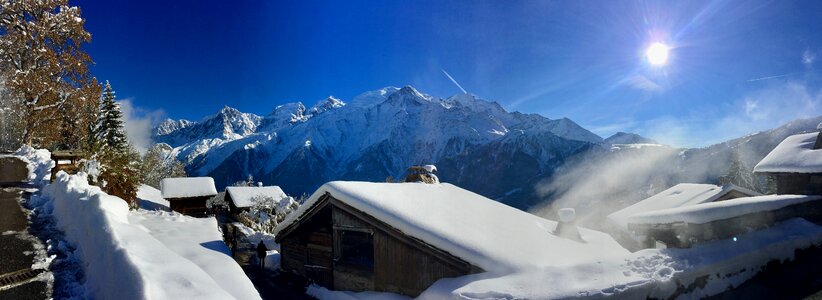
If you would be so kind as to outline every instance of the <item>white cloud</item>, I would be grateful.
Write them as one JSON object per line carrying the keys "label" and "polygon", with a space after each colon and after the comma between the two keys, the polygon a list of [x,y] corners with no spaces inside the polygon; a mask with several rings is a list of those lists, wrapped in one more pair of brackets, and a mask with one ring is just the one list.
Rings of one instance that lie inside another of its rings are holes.
{"label": "white cloud", "polygon": [[153,125],[163,119],[166,115],[163,110],[149,110],[135,106],[129,98],[118,101],[122,111],[125,130],[130,143],[140,152],[144,153],[152,143],[151,138],[151,132]]}
{"label": "white cloud", "polygon": [[802,57],[802,63],[807,66],[811,66],[816,60],[816,54],[811,51],[810,49],[807,49],[803,52]]}

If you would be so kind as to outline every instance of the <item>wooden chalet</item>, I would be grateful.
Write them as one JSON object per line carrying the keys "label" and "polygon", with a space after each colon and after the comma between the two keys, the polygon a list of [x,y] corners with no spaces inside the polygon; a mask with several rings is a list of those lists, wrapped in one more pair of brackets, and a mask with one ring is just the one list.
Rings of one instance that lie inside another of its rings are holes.
{"label": "wooden chalet", "polygon": [[[294,213],[290,214],[277,230],[275,239],[281,245],[281,269],[304,277],[329,289],[355,291],[379,291],[397,293],[415,297],[439,279],[483,272],[572,262],[577,259],[591,259],[587,254],[614,247],[617,243],[607,235],[585,229],[581,231],[583,238],[598,237],[592,241],[576,241],[562,238],[552,234],[558,223],[537,217],[449,184],[344,182],[331,182],[324,185]],[[577,258],[558,254],[554,250],[582,253]],[[602,247],[602,241],[608,241],[608,247]]]}
{"label": "wooden chalet", "polygon": [[273,199],[276,203],[288,197],[279,186],[234,186],[232,187],[226,187],[225,200],[229,206],[229,210],[233,215],[248,210],[254,205],[255,197],[265,197]]}
{"label": "wooden chalet", "polygon": [[754,172],[768,176],[776,182],[776,194],[822,195],[822,139],[819,132],[813,132],[790,136],[785,139],[754,167]]}
{"label": "wooden chalet", "polygon": [[162,197],[169,201],[171,210],[184,214],[197,217],[202,217],[206,216],[208,211],[206,204],[207,200],[218,194],[212,177],[180,177],[178,178],[163,178],[160,183]]}

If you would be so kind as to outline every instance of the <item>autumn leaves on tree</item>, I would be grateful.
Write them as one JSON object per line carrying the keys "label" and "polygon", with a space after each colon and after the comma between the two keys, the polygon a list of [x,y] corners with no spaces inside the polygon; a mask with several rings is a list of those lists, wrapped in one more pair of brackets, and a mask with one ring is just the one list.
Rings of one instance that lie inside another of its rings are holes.
{"label": "autumn leaves on tree", "polygon": [[84,28],[84,20],[78,7],[69,6],[67,0],[0,0],[0,120],[0,148],[11,150],[22,144],[54,150],[79,149],[87,153],[87,158],[100,161],[100,186],[110,194],[118,196],[133,204],[136,197],[136,189],[140,181],[139,155],[128,143],[124,130],[123,118],[113,90],[107,81],[101,98],[101,87],[89,71],[92,60],[82,47],[91,40],[91,36]]}

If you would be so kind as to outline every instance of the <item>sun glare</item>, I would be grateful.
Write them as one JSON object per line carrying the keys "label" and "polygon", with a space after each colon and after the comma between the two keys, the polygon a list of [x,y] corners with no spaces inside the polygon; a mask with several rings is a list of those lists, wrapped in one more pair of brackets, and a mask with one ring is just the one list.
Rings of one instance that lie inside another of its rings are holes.
{"label": "sun glare", "polygon": [[653,65],[658,66],[665,65],[668,59],[669,55],[669,49],[667,45],[657,42],[649,46],[646,51],[646,57],[649,63]]}

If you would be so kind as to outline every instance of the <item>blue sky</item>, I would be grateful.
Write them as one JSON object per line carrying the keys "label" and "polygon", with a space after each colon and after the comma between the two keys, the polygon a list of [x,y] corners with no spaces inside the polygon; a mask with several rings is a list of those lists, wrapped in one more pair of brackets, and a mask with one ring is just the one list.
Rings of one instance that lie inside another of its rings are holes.
{"label": "blue sky", "polygon": [[[161,117],[199,119],[227,105],[264,116],[280,103],[299,101],[310,104],[331,94],[346,101],[362,92],[388,86],[411,85],[428,94],[445,97],[461,92],[443,73],[445,69],[469,92],[500,103],[507,109],[540,114],[550,118],[567,117],[604,137],[618,131],[636,132],[676,146],[702,146],[776,126],[792,119],[822,114],[822,5],[821,1],[321,1],[106,1],[76,0],[87,20],[86,29],[94,36],[87,48],[97,64],[92,72],[100,79],[111,81],[120,98],[129,100],[128,109],[134,120],[147,124]],[[656,41],[671,47],[668,64],[652,67],[644,57],[646,47]]]}

